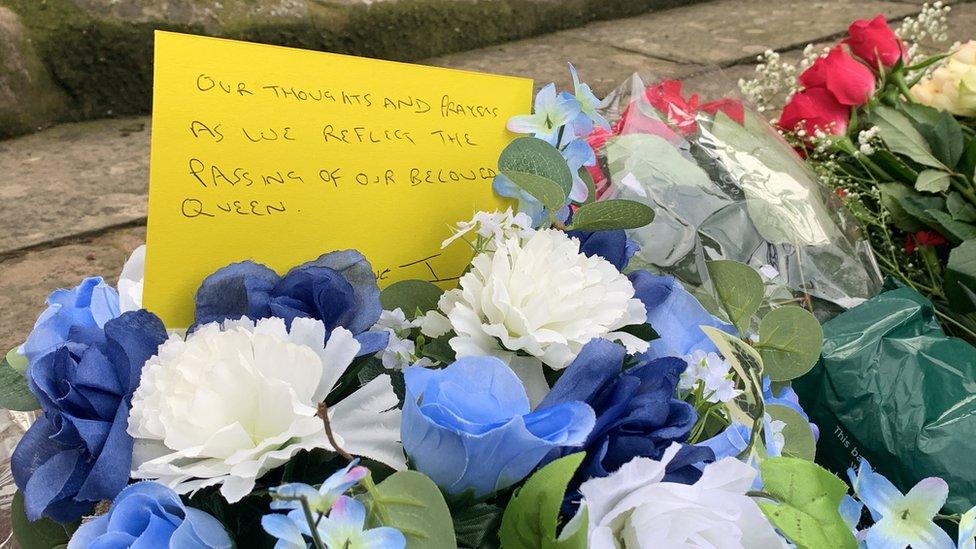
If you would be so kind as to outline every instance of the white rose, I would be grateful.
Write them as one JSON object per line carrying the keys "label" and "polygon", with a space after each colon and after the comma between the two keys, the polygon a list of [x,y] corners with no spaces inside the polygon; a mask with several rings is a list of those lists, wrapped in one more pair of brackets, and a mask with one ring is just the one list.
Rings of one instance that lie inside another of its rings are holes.
{"label": "white rose", "polygon": [[706,466],[700,480],[692,485],[664,482],[665,468],[678,452],[680,445],[675,443],[665,451],[661,461],[640,457],[635,458],[607,477],[588,480],[580,488],[590,517],[589,549],[652,549],[673,547],[727,549],[739,548],[760,549],[787,547],[752,499],[745,494],[753,484],[756,470],[734,458],[726,458]]}
{"label": "white rose", "polygon": [[912,88],[912,94],[919,103],[960,116],[976,116],[976,41],[971,41],[963,45],[950,56],[941,67],[935,69],[931,75],[921,81]]}
{"label": "white rose", "polygon": [[576,356],[584,344],[595,338],[617,339],[626,345],[629,352],[645,351],[648,343],[618,329],[646,322],[646,309],[642,302],[634,297],[634,289],[629,279],[603,258],[580,254],[579,241],[558,230],[539,230],[526,240],[511,238],[501,243],[497,250],[480,254],[473,259],[470,271],[461,277],[458,289],[444,293],[438,305],[439,312],[429,313],[422,323],[422,331],[432,338],[453,330],[456,334],[449,343],[459,356],[495,355],[510,362],[517,352],[527,353],[554,369],[564,369]]}
{"label": "white rose", "polygon": [[[253,322],[246,319],[202,326],[185,339],[172,335],[144,365],[140,385],[133,396],[128,431],[135,439],[132,478],[156,479],[182,494],[216,484],[228,502],[238,501],[253,490],[256,479],[303,450],[322,448],[332,450],[317,410],[361,348],[350,332],[341,327],[334,330],[324,345],[326,329],[320,320],[296,317],[289,331],[280,317]],[[383,374],[328,410],[337,444],[348,452],[376,459],[398,469],[405,467],[399,436],[400,413],[389,377]]]}
{"label": "white rose", "polygon": [[145,267],[146,245],[144,244],[136,248],[124,264],[117,286],[120,300],[120,311],[124,312],[142,309],[143,283]]}

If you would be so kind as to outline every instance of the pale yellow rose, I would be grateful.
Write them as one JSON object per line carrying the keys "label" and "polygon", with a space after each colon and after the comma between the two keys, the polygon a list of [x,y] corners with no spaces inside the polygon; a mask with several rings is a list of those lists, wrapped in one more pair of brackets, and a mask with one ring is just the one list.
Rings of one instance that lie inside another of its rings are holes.
{"label": "pale yellow rose", "polygon": [[942,66],[933,71],[931,75],[921,81],[912,88],[912,94],[919,103],[960,116],[976,116],[976,41],[970,41],[955,51]]}

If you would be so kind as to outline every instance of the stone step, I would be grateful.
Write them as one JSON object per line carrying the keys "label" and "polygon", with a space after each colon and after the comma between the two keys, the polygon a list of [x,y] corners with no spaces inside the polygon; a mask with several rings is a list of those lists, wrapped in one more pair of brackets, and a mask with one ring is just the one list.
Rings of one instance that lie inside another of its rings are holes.
{"label": "stone step", "polygon": [[154,28],[388,59],[412,61],[580,26],[595,20],[623,17],[702,0],[632,0],[609,2],[597,0],[282,0],[0,0],[0,138],[31,132],[57,122],[148,113],[150,106],[152,44]]}

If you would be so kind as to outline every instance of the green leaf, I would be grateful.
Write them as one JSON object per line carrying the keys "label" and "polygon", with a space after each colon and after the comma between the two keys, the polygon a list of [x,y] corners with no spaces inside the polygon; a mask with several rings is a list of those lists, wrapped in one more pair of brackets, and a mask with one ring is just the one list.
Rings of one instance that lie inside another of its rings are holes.
{"label": "green leaf", "polygon": [[372,504],[382,507],[382,514],[387,520],[382,525],[399,529],[407,537],[407,549],[453,549],[457,546],[450,512],[441,492],[431,479],[419,472],[406,470],[395,473],[376,486],[378,497]]}
{"label": "green leaf", "polygon": [[765,491],[777,499],[777,503],[760,502],[759,506],[774,525],[792,542],[800,549],[819,549],[825,547],[841,549],[856,549],[857,543],[852,533],[840,515],[839,506],[847,491],[846,483],[811,461],[788,457],[778,457],[765,460],[759,468]]}
{"label": "green leaf", "polygon": [[651,341],[659,338],[659,335],[649,324],[645,323],[643,324],[636,324],[623,327],[618,330],[627,333],[636,337],[644,341]]}
{"label": "green leaf", "polygon": [[913,124],[931,148],[934,156],[947,166],[951,167],[956,165],[962,155],[964,146],[964,137],[962,127],[952,114],[946,111],[941,111],[924,105],[901,102],[898,107],[902,112],[912,119]]}
{"label": "green leaf", "polygon": [[761,320],[759,328],[759,340],[756,346],[762,358],[766,374],[774,381],[784,381],[797,378],[810,370],[816,363],[822,350],[823,334],[820,324],[814,315],[805,309],[795,306],[784,306],[771,311]]}
{"label": "green leaf", "polygon": [[433,339],[425,339],[424,343],[420,352],[424,356],[438,362],[445,364],[451,364],[456,358],[456,353],[449,343],[453,333]]}
{"label": "green leaf", "polygon": [[871,112],[870,121],[880,129],[880,136],[886,145],[894,152],[905,156],[922,165],[944,170],[948,168],[932,154],[930,146],[919,132],[913,125],[910,119],[903,114],[892,108],[884,106],[878,106]]}
{"label": "green leaf", "polygon": [[763,367],[762,358],[753,348],[743,341],[725,332],[709,326],[700,326],[700,328],[716,346],[721,354],[731,365],[738,385],[742,388],[742,393],[727,404],[729,411],[733,418],[744,425],[752,425],[749,445],[741,455],[750,455],[754,442],[760,434],[763,424],[765,406],[762,394],[762,377]]}
{"label": "green leaf", "polygon": [[945,278],[944,287],[949,305],[955,311],[965,313],[976,311],[976,307],[969,298],[969,294],[976,292],[976,240],[966,240],[950,252],[944,277]]}
{"label": "green leaf", "polygon": [[895,225],[900,229],[907,232],[914,232],[928,228],[938,229],[938,224],[927,212],[931,210],[945,210],[945,200],[940,196],[923,195],[908,186],[897,183],[886,183],[880,185],[883,207],[891,213]]}
{"label": "green leaf", "polygon": [[939,193],[944,192],[949,189],[951,181],[951,174],[940,170],[926,169],[921,172],[915,184],[915,189],[921,192]]}
{"label": "green leaf", "polygon": [[13,348],[6,354],[5,358],[11,367],[20,374],[26,376],[26,372],[29,362],[27,358],[18,351],[19,346]]}
{"label": "green leaf", "polygon": [[572,228],[576,230],[589,231],[601,231],[621,229],[630,229],[642,227],[652,222],[654,218],[654,212],[650,207],[635,201],[619,199],[610,199],[584,204],[574,213]]}
{"label": "green leaf", "polygon": [[588,529],[586,517],[578,517],[565,527],[561,535],[557,539],[557,527],[561,507],[568,484],[575,474],[586,454],[580,452],[553,461],[532,475],[510,500],[505,510],[500,531],[502,546],[506,549],[585,549]]}
{"label": "green leaf", "polygon": [[976,223],[976,207],[965,200],[961,193],[953,192],[948,195],[946,202],[946,206],[950,214],[954,220],[969,223]]}
{"label": "green leaf", "polygon": [[781,455],[813,461],[816,454],[816,439],[808,421],[796,411],[788,406],[775,404],[768,404],[765,409],[772,419],[786,423],[782,431],[785,442]]}
{"label": "green leaf", "polygon": [[926,212],[943,228],[939,232],[945,234],[958,243],[959,242],[976,238],[976,226],[971,224],[953,219],[952,215],[940,210],[930,210]]}
{"label": "green leaf", "polygon": [[706,261],[709,277],[716,291],[719,303],[729,318],[741,335],[747,334],[753,317],[762,303],[764,295],[764,285],[760,274],[752,268],[745,264],[730,260]]}
{"label": "green leaf", "polygon": [[390,285],[381,292],[380,299],[384,310],[392,310],[399,308],[403,311],[406,317],[411,320],[427,312],[436,308],[438,301],[443,293],[442,289],[432,283],[421,280],[403,280]]}
{"label": "green leaf", "polygon": [[[523,182],[532,180],[536,178],[523,178],[526,174],[553,182],[560,189],[562,197],[559,207],[564,204],[566,198],[572,190],[573,180],[572,174],[562,154],[554,147],[545,141],[531,137],[521,137],[512,141],[502,152],[498,161],[499,170],[528,192],[540,200],[530,189],[523,186]],[[537,182],[530,185],[537,187]]]}
{"label": "green leaf", "polygon": [[506,170],[501,170],[501,173],[510,179],[517,185],[528,193],[541,203],[548,210],[554,212],[562,208],[566,202],[568,195],[557,183],[544,177],[529,173]]}
{"label": "green leaf", "polygon": [[27,519],[24,508],[23,496],[21,492],[17,491],[14,496],[10,511],[11,528],[14,536],[22,549],[51,549],[67,543],[71,535],[77,528],[79,523],[75,523],[65,526],[46,518],[31,522]]}
{"label": "green leaf", "polygon": [[[15,350],[7,354],[0,362],[0,407],[16,411],[33,411],[39,409],[40,405],[28,387],[27,379],[8,361],[12,353],[17,354]],[[15,361],[19,360],[14,356]]]}
{"label": "green leaf", "polygon": [[496,505],[485,503],[479,503],[453,512],[454,529],[459,546],[478,548],[497,544],[498,532],[504,510]]}

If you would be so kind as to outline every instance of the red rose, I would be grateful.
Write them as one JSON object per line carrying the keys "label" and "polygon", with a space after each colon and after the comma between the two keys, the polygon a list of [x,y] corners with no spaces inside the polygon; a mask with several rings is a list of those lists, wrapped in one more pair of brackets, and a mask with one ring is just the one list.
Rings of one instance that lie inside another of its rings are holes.
{"label": "red rose", "polygon": [[701,105],[700,111],[714,115],[721,111],[730,118],[740,124],[744,124],[744,107],[740,102],[727,98],[717,100]]}
{"label": "red rose", "polygon": [[874,93],[876,80],[873,72],[863,64],[857,61],[846,52],[842,46],[835,46],[826,56],[818,58],[813,65],[800,75],[799,81],[806,89],[817,88],[825,88],[830,91],[838,102],[843,105],[858,106],[865,104]]}
{"label": "red rose", "polygon": [[907,49],[904,44],[891,29],[888,25],[883,15],[878,14],[873,20],[857,20],[850,25],[848,32],[849,36],[844,41],[855,55],[861,58],[873,68],[877,68],[879,64],[887,68],[894,66],[900,58],[907,55]]}
{"label": "red rose", "polygon": [[665,80],[656,86],[648,87],[645,91],[644,96],[651,105],[660,112],[665,114],[671,122],[675,124],[682,133],[688,134],[697,131],[696,115],[698,108],[699,97],[696,93],[686,99],[681,95],[682,82],[677,80]]}
{"label": "red rose", "polygon": [[[616,135],[600,127],[596,127],[592,133],[585,138],[587,142],[598,157],[607,141]],[[598,198],[607,188],[609,183],[606,175],[603,171],[598,161],[595,165],[586,166],[587,170],[594,182]]]}
{"label": "red rose", "polygon": [[813,88],[797,92],[785,106],[779,120],[778,125],[786,131],[801,130],[812,136],[817,128],[826,134],[839,135],[846,133],[850,112],[850,108],[838,102],[832,93],[825,88]]}
{"label": "red rose", "polygon": [[934,231],[920,231],[906,236],[905,249],[907,254],[912,255],[916,250],[916,246],[927,247],[925,246],[935,247],[944,245],[948,242],[943,235]]}

